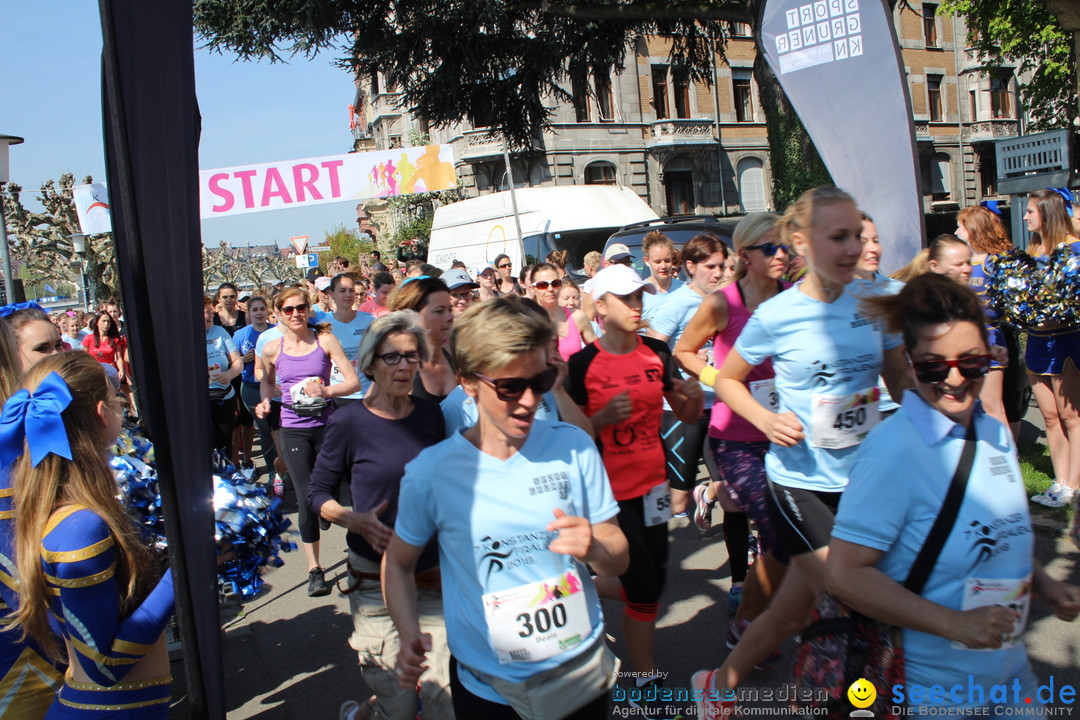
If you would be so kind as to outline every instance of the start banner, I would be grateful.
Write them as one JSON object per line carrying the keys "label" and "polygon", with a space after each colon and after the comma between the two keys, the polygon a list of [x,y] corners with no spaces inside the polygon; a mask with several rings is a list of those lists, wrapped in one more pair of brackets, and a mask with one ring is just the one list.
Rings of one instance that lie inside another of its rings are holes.
{"label": "start banner", "polygon": [[457,186],[451,145],[430,145],[243,166],[200,171],[200,217],[204,219],[325,203],[398,196],[421,192],[448,190]]}

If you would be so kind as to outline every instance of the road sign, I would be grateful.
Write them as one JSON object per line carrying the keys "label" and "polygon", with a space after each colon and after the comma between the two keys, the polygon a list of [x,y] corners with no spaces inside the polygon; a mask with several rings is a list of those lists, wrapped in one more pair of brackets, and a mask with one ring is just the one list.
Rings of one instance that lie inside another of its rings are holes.
{"label": "road sign", "polygon": [[318,265],[318,258],[317,254],[311,253],[309,254],[301,254],[296,256],[296,267],[301,269],[317,267]]}
{"label": "road sign", "polygon": [[308,244],[309,236],[295,236],[289,239],[299,256],[305,253]]}
{"label": "road sign", "polygon": [[315,246],[307,248],[308,251],[314,253],[331,251],[331,247],[327,245],[321,246]]}

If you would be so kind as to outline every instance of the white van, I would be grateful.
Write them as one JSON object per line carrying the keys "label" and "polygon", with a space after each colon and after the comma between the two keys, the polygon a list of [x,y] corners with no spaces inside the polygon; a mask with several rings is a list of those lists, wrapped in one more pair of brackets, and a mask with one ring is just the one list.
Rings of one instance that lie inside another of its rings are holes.
{"label": "white van", "polygon": [[515,189],[522,240],[519,244],[509,190],[445,205],[435,211],[428,252],[428,262],[447,270],[455,260],[462,260],[471,271],[476,265],[493,262],[500,253],[509,256],[516,271],[526,264],[542,262],[550,251],[567,249],[570,254],[568,271],[581,274],[584,255],[590,251],[602,251],[605,242],[612,233],[631,223],[658,219],[656,213],[631,189],[619,186],[580,185]]}

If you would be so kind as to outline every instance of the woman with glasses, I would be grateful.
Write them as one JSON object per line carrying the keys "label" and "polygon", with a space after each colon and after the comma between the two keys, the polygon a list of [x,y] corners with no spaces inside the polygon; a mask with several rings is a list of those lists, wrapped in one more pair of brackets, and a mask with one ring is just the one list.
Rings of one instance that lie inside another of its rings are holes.
{"label": "woman with glasses", "polygon": [[525,292],[518,280],[513,276],[512,269],[512,263],[508,255],[504,254],[498,254],[493,263],[498,273],[496,281],[496,289],[499,293],[504,296],[512,294],[524,296]]}
{"label": "woman with glasses", "polygon": [[[724,275],[726,262],[731,254],[727,245],[713,235],[702,234],[696,236],[684,245],[680,252],[687,282],[670,293],[670,297],[650,320],[647,335],[667,343],[673,349],[705,296],[717,289]],[[716,398],[712,386],[702,386],[705,395],[704,414],[685,423],[674,416],[671,408],[665,405],[662,430],[671,486],[672,512],[677,516],[685,516],[696,481],[698,467],[706,452],[705,445],[709,421],[708,414]],[[746,555],[746,537],[743,538],[740,553]],[[704,350],[704,355],[710,358],[711,348]],[[742,537],[749,533],[745,523]]]}
{"label": "woman with glasses", "polygon": [[446,347],[449,341],[451,327],[454,320],[450,292],[445,282],[439,278],[423,276],[406,280],[390,297],[387,304],[391,311],[412,310],[419,314],[421,326],[427,331],[427,338],[431,351],[429,358],[415,374],[412,392],[413,396],[427,399],[440,404],[457,384],[451,353]]}
{"label": "woman with glasses", "polygon": [[592,326],[584,312],[560,306],[558,302],[559,294],[563,285],[567,281],[559,276],[557,267],[548,263],[542,263],[533,267],[531,278],[530,289],[536,301],[548,314],[556,329],[559,353],[564,360],[569,360],[570,356],[579,351],[587,344],[593,342],[596,338]]}
{"label": "woman with glasses", "polygon": [[[308,596],[325,596],[331,592],[319,560],[320,523],[307,502],[310,475],[325,436],[326,424],[334,409],[326,401],[332,398],[347,395],[360,389],[360,382],[340,343],[325,325],[315,326],[309,323],[310,304],[306,293],[298,288],[287,288],[276,297],[274,303],[283,337],[266,343],[261,358],[256,358],[262,400],[256,408],[257,417],[263,418],[271,414],[271,401],[276,393],[275,378],[280,382],[283,401],[280,419],[279,443],[297,496],[300,536],[309,568]],[[330,385],[331,364],[339,368],[343,378],[342,383]]]}
{"label": "woman with glasses", "polygon": [[[865,301],[876,319],[903,336],[915,381],[898,412],[873,431],[857,452],[833,529],[826,570],[826,588],[860,613],[903,629],[905,680],[903,687],[908,705],[955,717],[1000,714],[992,705],[1028,707],[1038,686],[1020,636],[1025,630],[1032,596],[1040,596],[1061,620],[1072,621],[1080,610],[1080,590],[1050,578],[1033,557],[1034,539],[1022,478],[1010,432],[975,403],[991,365],[983,305],[971,289],[933,274],[914,278],[899,294]],[[947,500],[955,474],[962,496],[954,523],[920,593],[916,594],[903,585]],[[970,693],[968,687],[1014,686],[1020,694],[1007,693],[1004,703],[988,692]],[[968,472],[957,471],[962,451],[970,443],[973,456]],[[946,693],[915,693],[916,688],[946,687]]]}
{"label": "woman with glasses", "polygon": [[[383,587],[387,606],[401,639],[396,668],[400,687],[410,689],[423,682],[432,640],[419,622],[416,570],[430,540],[438,534],[447,635],[451,649],[450,676],[455,717],[517,720],[516,708],[544,700],[545,690],[558,689],[547,701],[574,719],[605,718],[614,662],[604,640],[602,611],[591,575],[614,576],[626,570],[628,546],[615,518],[617,510],[600,457],[590,436],[564,423],[533,422],[540,397],[554,386],[559,371],[548,363],[555,334],[547,315],[510,296],[476,304],[456,321],[452,345],[461,383],[478,407],[478,423],[425,450],[407,466],[401,484],[396,524],[385,554]],[[565,681],[577,669],[579,680]]]}
{"label": "woman with glasses", "polygon": [[[346,528],[351,586],[347,593],[355,627],[348,643],[359,653],[362,678],[375,695],[362,703],[346,702],[343,711],[357,707],[356,718],[415,718],[418,708],[416,688],[399,688],[393,669],[400,643],[382,598],[380,565],[398,513],[398,498],[403,468],[421,452],[444,439],[443,416],[435,403],[410,396],[416,372],[430,352],[425,331],[412,310],[388,314],[371,325],[360,344],[356,365],[372,383],[362,400],[336,412],[327,425],[326,436],[311,476],[308,498],[311,507],[324,519]],[[437,542],[431,540],[423,550],[416,566],[419,615],[422,631],[433,635],[433,651],[419,695],[427,718],[453,718],[449,692],[448,662],[439,578]],[[335,493],[342,482],[348,483],[354,503],[351,509],[340,506]]]}
{"label": "woman with glasses", "polygon": [[630,566],[617,578],[604,578],[596,583],[603,597],[624,601],[622,631],[639,687],[662,684],[655,660],[655,627],[665,581],[668,550],[667,521],[671,514],[664,450],[660,437],[662,405],[667,401],[678,419],[694,420],[701,414],[703,393],[696,379],[683,380],[666,344],[638,334],[642,324],[643,293],[656,291],[629,266],[615,263],[601,270],[591,281],[596,307],[605,324],[605,334],[571,358],[568,392],[592,422],[619,509],[618,521],[630,545]]}
{"label": "woman with glasses", "polygon": [[[734,712],[734,701],[717,694],[720,688],[733,689],[786,638],[800,631],[825,583],[824,568],[834,515],[858,446],[880,419],[877,384],[883,375],[893,397],[900,397],[907,369],[899,338],[883,334],[879,323],[861,312],[857,295],[849,291],[862,250],[860,214],[851,196],[835,187],[823,186],[807,191],[788,208],[777,224],[781,242],[806,258],[808,270],[805,279],[757,307],[722,364],[716,382],[717,397],[768,437],[766,501],[779,539],[790,558],[790,565],[768,608],[751,622],[720,669],[695,673],[691,684],[704,694],[698,708],[700,716],[723,717]],[[754,368],[771,359],[775,376],[776,404],[754,396],[746,381]]]}
{"label": "woman with glasses", "polygon": [[[765,502],[766,481],[765,462],[768,440],[763,433],[720,401],[713,404],[708,427],[708,442],[721,482],[696,485],[694,489],[694,521],[702,532],[712,528],[711,513],[718,503],[723,509],[724,538],[728,551],[731,574],[729,612],[734,611],[735,619],[729,624],[728,647],[733,647],[749,622],[763,609],[766,599],[764,589],[775,588],[783,574],[788,558],[779,542]],[[734,231],[733,240],[738,263],[736,281],[706,296],[676,343],[673,353],[686,372],[710,387],[716,382],[717,366],[722,364],[751,316],[760,305],[791,286],[782,280],[788,261],[787,247],[779,243],[776,224],[780,217],[773,213],[752,213],[740,221]],[[752,394],[766,405],[772,405],[776,398],[774,374],[768,359],[750,373],[745,381]],[[743,591],[743,580],[748,577],[746,542],[749,534],[748,516],[757,530],[760,556]],[[708,364],[698,353],[711,342],[715,360]]]}

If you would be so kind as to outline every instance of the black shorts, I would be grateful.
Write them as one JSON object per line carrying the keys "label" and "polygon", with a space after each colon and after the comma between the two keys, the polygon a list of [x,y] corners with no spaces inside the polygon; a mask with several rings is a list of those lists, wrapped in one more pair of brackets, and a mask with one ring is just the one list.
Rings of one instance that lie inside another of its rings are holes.
{"label": "black shorts", "polygon": [[271,400],[271,408],[270,412],[266,417],[267,422],[271,431],[276,432],[280,430],[282,404],[280,400]]}
{"label": "black shorts", "polygon": [[629,548],[629,565],[626,572],[619,577],[629,603],[657,603],[666,581],[666,565],[668,557],[668,526],[666,522],[650,527],[644,525],[644,500],[641,497],[617,502],[620,509],[618,516],[619,525],[628,542]]}
{"label": "black shorts", "polygon": [[708,432],[709,420],[708,414],[703,416],[693,423],[685,423],[677,419],[671,411],[664,411],[661,421],[661,437],[664,445],[667,477],[671,488],[688,492],[694,489],[700,462],[709,454],[705,452],[705,444]]}
{"label": "black shorts", "polygon": [[812,552],[829,544],[835,516],[842,492],[813,491],[779,485],[767,480],[766,504],[780,541],[791,557]]}

